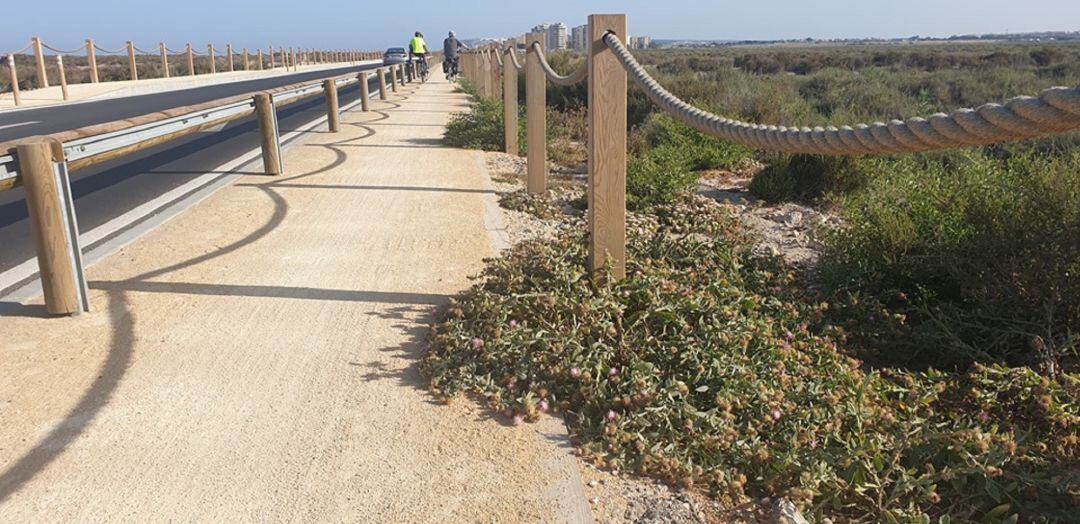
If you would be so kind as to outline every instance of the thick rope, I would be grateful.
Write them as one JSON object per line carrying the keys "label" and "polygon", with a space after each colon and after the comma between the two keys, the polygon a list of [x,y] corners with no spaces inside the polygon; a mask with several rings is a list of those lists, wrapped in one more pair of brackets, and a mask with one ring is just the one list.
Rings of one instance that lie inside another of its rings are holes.
{"label": "thick rope", "polygon": [[539,60],[539,63],[549,81],[556,85],[563,86],[570,86],[575,85],[583,81],[587,78],[588,74],[587,64],[583,63],[579,69],[570,75],[564,76],[559,75],[550,65],[547,61],[544,53],[539,43],[535,41],[529,49],[536,54]]}
{"label": "thick rope", "polygon": [[506,53],[510,56],[510,60],[514,67],[519,71],[523,70],[522,64],[518,61],[517,54],[516,50],[512,47],[506,48]]}
{"label": "thick rope", "polygon": [[156,49],[152,51],[143,50],[136,46],[133,46],[134,51],[141,54],[147,55],[158,54],[160,53],[160,49]]}
{"label": "thick rope", "polygon": [[81,52],[85,51],[85,45],[80,47],[73,50],[69,50],[59,49],[51,46],[43,42],[41,46],[52,51],[59,54],[72,54]]}
{"label": "thick rope", "polygon": [[126,53],[126,49],[122,49],[115,51],[108,50],[100,46],[95,43],[94,48],[99,51],[106,54],[121,54]]}
{"label": "thick rope", "polygon": [[1008,100],[1004,105],[987,104],[975,109],[959,109],[949,114],[939,113],[926,118],[911,118],[905,121],[893,120],[888,123],[858,124],[854,126],[802,128],[754,124],[725,118],[694,107],[681,100],[665,89],[637,62],[615,34],[609,32],[603,39],[630,75],[651,100],[676,119],[706,134],[755,148],[797,153],[844,156],[901,153],[948,149],[1020,140],[1080,130],[1080,88],[1053,87],[1045,90],[1037,97],[1019,97]]}
{"label": "thick rope", "polygon": [[23,53],[28,50],[33,46],[33,42],[27,44],[24,48],[8,53],[8,55],[15,55]]}

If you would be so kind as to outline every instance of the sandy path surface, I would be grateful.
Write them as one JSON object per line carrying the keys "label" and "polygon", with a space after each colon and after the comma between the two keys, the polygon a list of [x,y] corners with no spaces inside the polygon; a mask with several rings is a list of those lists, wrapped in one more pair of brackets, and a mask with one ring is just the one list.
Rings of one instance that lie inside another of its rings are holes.
{"label": "sandy path surface", "polygon": [[492,250],[490,183],[477,153],[438,146],[448,113],[465,108],[466,98],[439,81],[402,91],[401,101],[374,104],[374,113],[348,113],[339,134],[320,132],[285,154],[286,176],[248,176],[100,263],[89,272],[94,312],[75,318],[43,319],[32,309],[0,321],[0,522],[77,520],[487,522],[590,520],[578,472],[556,422],[508,428],[465,402],[438,406],[425,391],[415,367],[433,308],[467,285]]}

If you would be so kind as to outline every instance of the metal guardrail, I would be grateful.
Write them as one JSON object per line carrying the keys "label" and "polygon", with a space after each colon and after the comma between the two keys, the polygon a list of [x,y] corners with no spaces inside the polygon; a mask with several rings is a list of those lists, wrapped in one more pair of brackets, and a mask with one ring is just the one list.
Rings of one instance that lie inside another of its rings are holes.
{"label": "metal guardrail", "polygon": [[[166,143],[170,138],[178,138],[207,127],[211,127],[249,116],[255,112],[255,102],[250,99],[234,102],[116,131],[71,140],[63,143],[64,155],[72,171],[86,167],[104,159],[113,158],[113,154],[146,144]],[[275,106],[282,107],[323,92],[322,79],[291,89],[274,93]],[[18,185],[18,163],[13,153],[0,154],[0,192]],[[333,79],[338,88],[346,87],[359,81],[355,77],[345,76]]]}

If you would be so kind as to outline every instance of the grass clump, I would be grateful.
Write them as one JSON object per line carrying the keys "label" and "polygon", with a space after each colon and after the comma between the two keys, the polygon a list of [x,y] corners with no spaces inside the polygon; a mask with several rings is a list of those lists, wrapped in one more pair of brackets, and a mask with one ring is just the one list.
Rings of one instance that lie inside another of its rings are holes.
{"label": "grass clump", "polygon": [[505,149],[503,105],[501,101],[488,98],[474,97],[472,106],[469,111],[453,114],[447,124],[443,140],[447,146],[488,151],[501,151]]}
{"label": "grass clump", "polygon": [[1025,368],[976,367],[963,374],[893,370],[870,372],[840,350],[846,343],[842,331],[827,324],[828,304],[812,301],[794,286],[795,276],[775,259],[752,256],[751,245],[732,217],[700,200],[682,200],[630,216],[628,279],[606,285],[586,274],[586,244],[581,234],[564,231],[555,239],[522,244],[489,264],[481,281],[450,307],[432,333],[430,351],[420,366],[437,395],[445,398],[466,392],[483,396],[492,410],[528,421],[551,409],[564,412],[575,442],[598,464],[657,477],[673,484],[707,491],[732,505],[759,496],[786,496],[814,517],[832,516],[857,521],[915,521],[947,515],[960,520],[984,518],[1064,521],[1080,498],[1077,428],[1080,421],[1080,379],[1066,372],[1053,380]]}

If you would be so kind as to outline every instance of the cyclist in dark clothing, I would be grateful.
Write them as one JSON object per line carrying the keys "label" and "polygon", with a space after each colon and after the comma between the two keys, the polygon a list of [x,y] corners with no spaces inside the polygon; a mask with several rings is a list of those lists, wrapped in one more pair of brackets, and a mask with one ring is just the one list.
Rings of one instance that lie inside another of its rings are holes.
{"label": "cyclist in dark clothing", "polygon": [[458,54],[459,50],[467,49],[469,48],[458,40],[454,32],[450,30],[448,38],[444,39],[444,56],[443,69],[448,79],[452,79],[457,76],[459,59]]}

